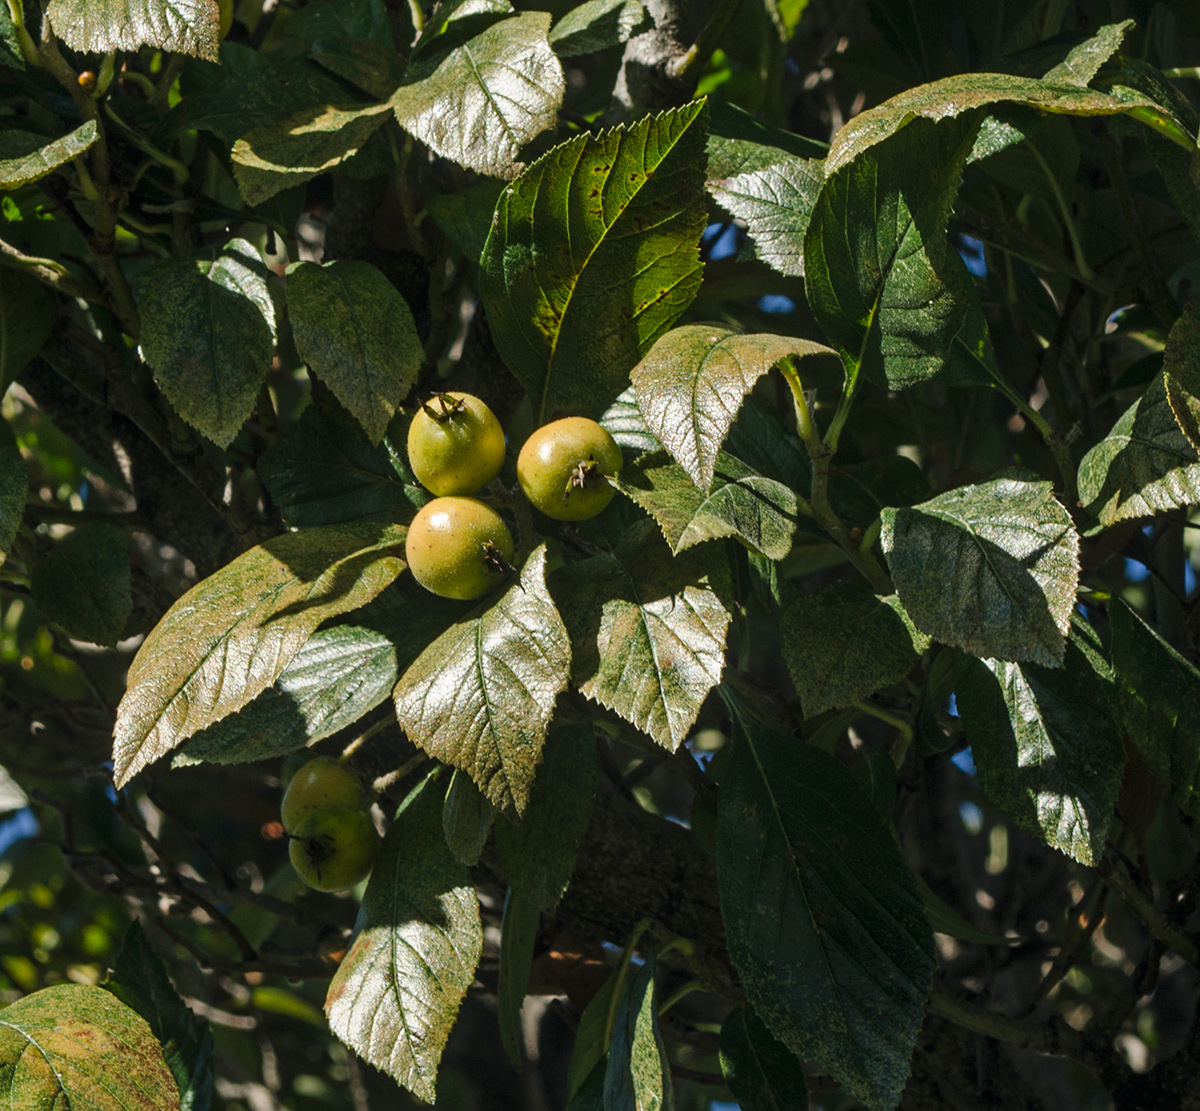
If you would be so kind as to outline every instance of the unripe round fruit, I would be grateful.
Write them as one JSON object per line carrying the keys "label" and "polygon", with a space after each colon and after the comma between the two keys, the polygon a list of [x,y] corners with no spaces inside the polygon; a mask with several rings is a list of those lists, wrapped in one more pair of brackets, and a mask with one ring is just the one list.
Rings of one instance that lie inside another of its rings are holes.
{"label": "unripe round fruit", "polygon": [[309,814],[296,829],[289,844],[289,857],[294,868],[305,884],[320,891],[341,891],[353,886],[368,875],[378,848],[379,838],[370,817],[361,810],[351,807],[338,806],[321,809]]}
{"label": "unripe round fruit", "polygon": [[505,454],[504,432],[489,407],[479,398],[466,393],[446,392],[435,397],[418,411],[409,428],[407,446],[410,465],[417,479],[436,496],[473,494],[497,476],[503,465]]}
{"label": "unripe round fruit", "polygon": [[523,492],[530,502],[545,515],[557,520],[574,521],[587,519],[600,513],[611,501],[615,490],[604,477],[618,474],[622,464],[621,450],[608,432],[596,422],[583,417],[568,417],[543,426],[535,431],[522,446],[517,463],[517,476]]}
{"label": "unripe round fruit", "polygon": [[440,596],[460,600],[472,600],[480,597],[502,582],[514,553],[513,539],[502,518],[491,507],[476,499],[461,497],[435,498],[419,510],[409,527],[406,542],[406,561],[416,580],[427,589]]}
{"label": "unripe round fruit", "polygon": [[356,774],[348,767],[331,756],[319,756],[307,762],[292,776],[284,795],[281,808],[281,820],[286,832],[294,833],[305,818],[316,811],[330,807],[348,807],[361,810],[365,801],[362,783]]}

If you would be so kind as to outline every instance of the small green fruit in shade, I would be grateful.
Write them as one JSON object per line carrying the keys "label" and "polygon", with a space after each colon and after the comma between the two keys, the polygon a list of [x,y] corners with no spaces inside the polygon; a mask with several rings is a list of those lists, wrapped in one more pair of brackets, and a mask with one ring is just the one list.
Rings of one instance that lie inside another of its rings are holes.
{"label": "small green fruit in shade", "polygon": [[433,593],[446,598],[472,600],[480,597],[500,583],[509,571],[514,549],[512,536],[500,515],[478,499],[459,497],[442,497],[432,500],[419,510],[409,527],[406,542],[406,562],[418,582]]}
{"label": "small green fruit in shade", "polygon": [[587,519],[600,513],[612,499],[615,490],[605,479],[617,474],[623,464],[620,449],[609,433],[595,421],[580,417],[568,417],[543,426],[535,431],[522,446],[517,463],[517,476],[524,495],[542,513],[556,520],[575,521]]}
{"label": "small green fruit in shade", "polygon": [[379,838],[371,818],[362,810],[346,806],[335,806],[321,809],[309,814],[293,832],[289,845],[289,854],[292,865],[305,884],[320,891],[340,891],[352,887],[369,874],[379,845]]}
{"label": "small green fruit in shade", "polygon": [[415,476],[425,487],[438,496],[471,494],[480,489],[494,478],[502,468],[506,451],[503,430],[489,407],[477,397],[464,393],[446,392],[436,396],[418,411],[410,426],[407,441],[409,462]]}
{"label": "small green fruit in shade", "polygon": [[286,832],[294,833],[305,818],[316,811],[330,807],[346,807],[361,809],[366,801],[361,781],[351,769],[333,757],[319,756],[307,762],[292,776],[284,795],[281,808],[281,820]]}

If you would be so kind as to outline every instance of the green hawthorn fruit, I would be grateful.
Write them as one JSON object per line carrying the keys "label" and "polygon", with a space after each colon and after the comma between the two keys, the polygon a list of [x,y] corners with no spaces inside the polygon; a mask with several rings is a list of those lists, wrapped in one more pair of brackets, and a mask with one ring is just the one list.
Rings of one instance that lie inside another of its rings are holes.
{"label": "green hawthorn fruit", "polygon": [[409,527],[406,542],[406,561],[418,583],[439,596],[462,600],[472,600],[480,597],[503,581],[514,552],[512,536],[500,515],[478,499],[460,497],[441,497],[429,502],[420,509]]}
{"label": "green hawthorn fruit", "polygon": [[502,468],[505,456],[505,442],[502,428],[489,407],[479,398],[467,393],[446,392],[436,396],[418,411],[409,428],[407,443],[409,462],[415,476],[427,489],[439,496],[472,494],[494,478]]}
{"label": "green hawthorn fruit", "polygon": [[536,430],[522,446],[517,463],[517,475],[522,490],[529,501],[545,515],[557,520],[574,521],[587,519],[600,513],[612,499],[614,490],[605,477],[618,474],[622,464],[621,451],[611,436],[598,422],[583,417],[569,417],[550,423]]}
{"label": "green hawthorn fruit", "polygon": [[358,776],[349,767],[331,756],[319,756],[307,762],[292,776],[282,801],[281,820],[285,830],[294,834],[302,821],[315,811],[331,807],[347,807],[362,810],[366,800],[362,784]]}
{"label": "green hawthorn fruit", "polygon": [[346,806],[334,806],[313,811],[301,822],[292,835],[289,845],[289,854],[292,865],[305,884],[320,891],[341,891],[354,886],[369,874],[379,843],[379,838],[371,818],[362,810]]}

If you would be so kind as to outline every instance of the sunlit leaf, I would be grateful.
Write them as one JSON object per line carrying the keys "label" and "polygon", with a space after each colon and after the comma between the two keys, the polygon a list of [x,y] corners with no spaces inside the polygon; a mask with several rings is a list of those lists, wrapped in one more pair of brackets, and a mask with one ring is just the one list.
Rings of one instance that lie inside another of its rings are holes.
{"label": "sunlit leaf", "polygon": [[1125,758],[1117,722],[1111,671],[1078,632],[1070,640],[1061,668],[1044,668],[1033,664],[959,658],[955,668],[957,702],[982,787],[1024,829],[1084,864],[1095,864],[1101,855],[1119,787]]}
{"label": "sunlit leaf", "polygon": [[486,602],[446,630],[402,676],[394,691],[397,718],[411,741],[436,758],[468,773],[491,803],[512,815],[525,812],[556,698],[567,685],[571,651],[566,629],[545,587],[545,546],[529,556],[519,578],[497,599]]}
{"label": "sunlit leaf", "polygon": [[1057,666],[1062,660],[1079,578],[1079,539],[1068,513],[1053,495],[1051,482],[1005,476],[982,484],[957,488],[911,508],[884,510],[881,541],[902,605],[919,629],[944,643],[959,646],[978,656]]}
{"label": "sunlit leaf", "polygon": [[175,603],[144,641],[128,671],[126,691],[117,709],[113,754],[117,786],[203,728],[242,708],[274,682],[325,619],[363,606],[394,580],[405,564],[392,552],[404,542],[404,528],[364,525],[335,526],[282,535],[251,549],[193,588]]}
{"label": "sunlit leaf", "polygon": [[484,943],[477,899],[468,870],[450,855],[442,831],[442,795],[436,784],[428,781],[406,799],[388,829],[365,894],[353,945],[330,982],[325,1008],[332,1032],[356,1053],[428,1104],[435,1101],[438,1065],[464,995],[473,982]]}
{"label": "sunlit leaf", "polygon": [[335,261],[322,266],[304,261],[289,268],[287,285],[289,313],[298,353],[365,429],[373,445],[379,443],[399,403],[413,387],[425,354],[412,315],[403,297],[378,269],[363,261]]}
{"label": "sunlit leaf", "polygon": [[1065,84],[1083,88],[1087,86],[1107,61],[1119,50],[1126,35],[1135,25],[1134,20],[1125,20],[1119,23],[1103,25],[1096,34],[1073,48],[1062,62],[1045,73],[1043,80],[1049,84]]}
{"label": "sunlit leaf", "polygon": [[33,993],[0,1010],[0,1088],[20,1100],[10,1106],[21,1111],[56,1111],[60,1108],[85,1108],[89,1111],[180,1111],[179,1091],[152,1030],[143,1017],[102,988],[75,984],[59,984]]}
{"label": "sunlit leaf", "polygon": [[430,51],[412,59],[403,84],[389,101],[401,126],[436,153],[482,174],[510,178],[518,167],[515,158],[526,143],[554,123],[565,87],[562,68],[547,39],[550,15],[540,12],[525,12],[494,24],[464,43],[449,34],[442,49],[436,41]]}
{"label": "sunlit leaf", "polygon": [[620,44],[653,26],[653,21],[640,0],[587,0],[560,18],[550,31],[549,40],[559,57],[582,55]]}
{"label": "sunlit leaf", "polygon": [[139,339],[142,356],[154,372],[161,391],[185,420],[221,447],[228,446],[250,414],[275,352],[276,327],[275,313],[267,282],[268,273],[256,248],[243,239],[234,239],[221,248],[204,249],[187,256],[164,259],[143,271],[133,287],[143,323]]}
{"label": "sunlit leaf", "polygon": [[118,50],[133,51],[144,45],[171,52],[195,55],[210,61],[217,61],[220,38],[220,8],[216,0],[50,0],[47,13],[55,34],[74,50],[95,53],[106,53]]}
{"label": "sunlit leaf", "polygon": [[43,177],[87,151],[99,138],[95,120],[89,120],[64,137],[48,142],[44,135],[18,130],[0,130],[0,190],[12,190]]}
{"label": "sunlit leaf", "polygon": [[674,329],[659,339],[631,372],[631,379],[646,425],[697,486],[706,491],[712,484],[717,457],[744,399],[758,380],[783,360],[836,352],[813,341],[769,334],[742,334],[720,324],[693,324]]}
{"label": "sunlit leaf", "polygon": [[571,633],[573,681],[586,696],[609,708],[672,752],[685,740],[705,698],[720,679],[724,666],[725,641],[731,618],[732,602],[728,569],[719,550],[690,551],[674,557],[656,533],[654,523],[642,521],[627,529],[617,550],[565,566],[555,573],[552,585]]}
{"label": "sunlit leaf", "polygon": [[501,196],[481,263],[480,288],[494,340],[506,363],[529,393],[538,422],[560,411],[598,417],[627,384],[629,371],[695,297],[702,275],[698,244],[707,217],[703,191],[705,106],[701,101],[594,136],[581,135],[551,150],[513,182]]}
{"label": "sunlit leaf", "polygon": [[640,1111],[674,1111],[675,1103],[670,1062],[658,1018],[654,979],[656,963],[652,952],[631,981],[615,1012],[604,1084],[604,1108],[628,1108]]}
{"label": "sunlit leaf", "polygon": [[838,1080],[875,1111],[895,1108],[904,1086],[936,960],[932,934],[924,916],[916,884],[889,827],[842,763],[815,746],[769,732],[732,701],[734,748],[720,788],[716,856],[722,911],[729,947],[751,1005],[776,1039]]}
{"label": "sunlit leaf", "polygon": [[1164,364],[1164,385],[1168,403],[1181,430],[1193,448],[1200,452],[1200,311],[1194,301],[1173,325],[1163,354]]}

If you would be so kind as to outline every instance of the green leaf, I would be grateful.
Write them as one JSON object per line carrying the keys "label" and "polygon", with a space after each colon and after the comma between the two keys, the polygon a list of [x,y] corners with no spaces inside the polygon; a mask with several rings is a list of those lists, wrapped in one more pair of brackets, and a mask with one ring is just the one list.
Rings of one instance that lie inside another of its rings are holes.
{"label": "green leaf", "polygon": [[0,8],[0,65],[19,71],[25,69],[25,63],[18,36],[9,9],[5,6]]}
{"label": "green leaf", "polygon": [[51,334],[58,315],[58,305],[45,286],[35,278],[16,269],[0,268],[0,392],[4,391],[40,350]]}
{"label": "green leaf", "polygon": [[540,910],[553,911],[566,890],[590,816],[596,776],[595,742],[590,724],[552,728],[543,749],[543,763],[537,774],[526,813],[518,825],[505,820],[496,825],[496,842],[502,870],[512,889]]}
{"label": "green leaf", "polygon": [[142,644],[128,671],[126,691],[117,709],[113,755],[117,786],[123,786],[133,775],[205,727],[238,710],[272,685],[324,620],[365,605],[395,579],[405,564],[392,552],[404,542],[404,528],[365,525],[335,526],[282,535],[249,550],[194,587],[175,603]]}
{"label": "green leaf", "polygon": [[795,1053],[816,1063],[875,1111],[894,1108],[900,1099],[936,961],[932,935],[924,916],[915,879],[904,860],[891,829],[842,763],[816,747],[768,731],[731,701],[734,745],[720,790],[716,853],[718,883],[729,950],[746,989],[748,1001],[776,1038]]}
{"label": "green leaf", "polygon": [[502,923],[496,1004],[501,1041],[514,1068],[519,1072],[522,1066],[521,1039],[521,1013],[532,966],[533,956],[540,920],[540,911],[534,901],[510,888],[506,895]]}
{"label": "green leaf", "polygon": [[744,221],[754,244],[755,255],[780,273],[790,276],[804,277],[804,240],[824,179],[824,165],[817,159],[782,155],[779,160],[765,167],[756,167],[726,178],[709,178],[708,189],[714,200],[732,215]]}
{"label": "green leaf", "polygon": [[729,570],[719,549],[691,551],[675,557],[657,535],[653,522],[641,521],[626,529],[617,549],[558,569],[552,587],[571,633],[573,682],[584,695],[621,716],[673,753],[686,738],[706,697],[720,680],[733,605]]}
{"label": "green leaf", "polygon": [[28,468],[14,437],[11,428],[6,421],[0,421],[0,567],[6,561],[22,521],[27,501],[30,482]]}
{"label": "green leaf", "polygon": [[675,1105],[670,1063],[658,1019],[654,986],[655,960],[652,952],[631,982],[619,1004],[614,1018],[604,1085],[604,1108],[613,1110],[636,1109],[640,1111],[674,1111]]}
{"label": "green leaf", "polygon": [[133,51],[144,45],[175,53],[190,54],[215,62],[219,59],[220,27],[220,9],[213,0],[50,0],[46,13],[58,38],[73,50],[100,54],[118,50]]}
{"label": "green leaf", "polygon": [[15,1111],[78,1108],[88,1111],[180,1111],[180,1094],[153,1031],[143,1018],[103,988],[73,984],[60,984],[32,993],[0,1011],[0,1087],[20,1101],[11,1105]]}
{"label": "green leaf", "polygon": [[608,1052],[608,1017],[613,1005],[613,995],[623,981],[615,972],[604,983],[583,1010],[576,1033],[568,1070],[568,1088],[571,1099],[569,1108],[575,1107],[575,1097],[580,1094],[581,1107],[591,1111],[593,1105],[589,1096],[598,1086],[599,1090],[595,1106],[598,1111],[603,1111],[603,1085],[605,1069],[605,1058]]}
{"label": "green leaf", "polygon": [[11,190],[40,179],[84,153],[96,142],[98,135],[96,121],[89,120],[67,135],[47,143],[46,136],[20,130],[0,130],[0,190]]}
{"label": "green leaf", "polygon": [[981,484],[954,489],[914,507],[884,510],[881,542],[901,602],[917,627],[943,643],[960,647],[977,656],[1031,662],[1054,668],[1061,663],[1079,578],[1079,540],[1069,514],[1054,497],[1051,482],[1004,476]]}
{"label": "green leaf", "polygon": [[434,1103],[438,1065],[462,1000],[474,980],[483,940],[477,897],[466,868],[454,860],[446,846],[442,829],[442,794],[436,783],[428,780],[405,800],[388,830],[366,890],[353,945],[332,979],[324,1007],[332,1032],[364,1060],[383,1071],[424,1102]]}
{"label": "green leaf", "polygon": [[1136,25],[1134,20],[1125,20],[1119,23],[1103,25],[1096,35],[1073,48],[1064,60],[1046,73],[1042,80],[1049,84],[1061,84],[1085,88],[1109,59],[1119,50],[1127,32]]}
{"label": "green leaf", "polygon": [[232,153],[234,173],[240,192],[248,205],[256,206],[285,189],[302,183],[345,162],[356,154],[387,119],[388,104],[348,107],[323,106],[305,109],[280,121],[262,125],[246,132],[234,144]]}
{"label": "green leaf", "polygon": [[411,741],[435,758],[467,772],[490,802],[509,815],[525,813],[557,695],[567,687],[570,659],[567,631],[545,586],[545,545],[531,553],[519,577],[501,596],[450,627],[428,647],[402,676],[393,693],[398,721]]}
{"label": "green leaf", "polygon": [[807,1085],[803,1067],[796,1055],[774,1037],[748,1004],[742,1004],[728,1015],[720,1028],[720,1065],[727,1085],[743,1111],[808,1111]]}
{"label": "green leaf", "polygon": [[613,437],[627,458],[635,458],[642,454],[664,451],[663,446],[648,428],[638,403],[634,389],[631,385],[617,397],[601,417],[599,421]]}
{"label": "green leaf", "polygon": [[972,925],[932,890],[919,873],[916,877],[926,917],[933,931],[956,938],[981,944],[1007,946],[1022,942],[1022,938],[980,930]]}
{"label": "green leaf", "polygon": [[983,789],[1020,827],[1082,863],[1092,865],[1099,861],[1119,790],[1125,754],[1116,721],[1116,705],[1111,678],[1077,634],[1070,639],[1062,666],[1054,669],[995,660],[974,661],[964,655],[955,660],[957,704]]}
{"label": "green leaf", "polygon": [[1004,74],[975,72],[956,75],[909,89],[877,106],[854,117],[834,135],[826,165],[826,173],[830,176],[870,148],[922,119],[946,120],[975,109],[1001,103],[1024,105],[1043,113],[1083,116],[1100,116],[1127,113],[1136,115],[1139,109],[1159,109],[1149,98],[1136,94],[1126,100],[1072,85]]}
{"label": "green leaf", "polygon": [[675,329],[660,338],[631,372],[631,379],[647,427],[700,489],[710,489],[719,452],[744,399],[761,377],[784,360],[822,354],[837,354],[831,349],[807,340],[768,334],[743,335],[722,324],[692,324]]}
{"label": "green leaf", "polygon": [[587,0],[561,17],[554,25],[549,34],[550,44],[561,58],[591,53],[617,45],[653,27],[653,21],[640,0]]}
{"label": "green leaf", "polygon": [[415,384],[425,354],[412,315],[403,297],[378,269],[363,261],[336,261],[321,265],[304,261],[289,267],[287,284],[288,308],[298,353],[365,429],[372,444],[379,444],[398,405]]}
{"label": "green leaf", "polygon": [[200,1111],[209,1107],[213,1088],[213,1038],[207,1022],[198,1018],[184,1003],[177,993],[139,923],[135,921],[126,932],[113,966],[110,980],[102,986],[144,1018],[163,1047],[165,1058],[179,1089],[181,1111]]}
{"label": "green leaf", "polygon": [[90,523],[82,526],[34,567],[31,578],[33,602],[51,620],[60,625],[75,639],[112,647],[118,641],[132,612],[131,574],[126,533],[115,526],[102,523]]}
{"label": "green leaf", "polygon": [[819,592],[799,596],[782,617],[780,627],[784,659],[797,689],[806,720],[826,710],[844,707],[904,677],[920,660],[931,639],[917,630],[896,596],[880,597],[846,583],[836,582],[823,587]]}
{"label": "green leaf", "polygon": [[359,424],[336,402],[317,396],[296,424],[285,425],[276,441],[259,460],[259,473],[287,526],[304,528],[374,517],[384,520],[410,520],[416,508],[429,499],[429,494],[418,485],[396,443],[403,441],[398,427],[377,446],[372,446]]}
{"label": "green leaf", "polygon": [[[1078,465],[1078,486],[1081,505],[1106,527],[1123,520],[1146,517],[1200,502],[1200,457],[1183,433],[1170,406],[1165,373],[1154,378],[1141,397],[1118,420],[1106,438],[1089,450]],[[1176,396],[1179,400],[1182,378],[1176,363]]]}
{"label": "green leaf", "polygon": [[427,209],[437,226],[469,261],[477,263],[481,257],[491,225],[497,201],[504,187],[500,182],[486,178],[459,192],[438,194],[430,199]]}
{"label": "green leaf", "polygon": [[935,122],[915,120],[884,145],[865,153],[854,163],[828,173],[809,224],[804,246],[807,299],[827,338],[837,347],[849,372],[863,366],[873,378],[884,378],[891,389],[903,389],[937,375],[949,357],[968,316],[969,305],[979,297],[959,255],[949,244],[945,229],[966,159],[971,153],[981,113]]}
{"label": "green leaf", "polygon": [[502,193],[481,262],[480,289],[497,349],[532,399],[535,422],[543,422],[560,411],[597,417],[626,385],[629,371],[695,297],[703,274],[697,245],[707,217],[703,188],[705,105],[697,102],[595,136],[581,135],[549,151]]}
{"label": "green leaf", "polygon": [[1181,431],[1195,451],[1200,452],[1200,309],[1193,301],[1172,327],[1163,353],[1164,365],[1164,385],[1168,403]]}
{"label": "green leaf", "polygon": [[186,421],[222,448],[229,445],[251,412],[275,352],[275,313],[267,283],[268,273],[256,248],[243,239],[233,239],[222,248],[204,249],[183,257],[161,260],[143,271],[133,286],[142,319],[140,349],[165,396]]}
{"label": "green leaf", "polygon": [[451,33],[435,41],[431,49],[412,58],[402,86],[395,91],[389,102],[401,126],[437,154],[485,175],[508,178],[519,168],[516,158],[523,145],[554,124],[565,86],[562,68],[547,39],[550,16],[542,12],[525,12],[495,23],[464,43]]}
{"label": "green leaf", "polygon": [[243,763],[276,757],[312,745],[353,723],[387,698],[398,677],[397,651],[391,637],[374,629],[346,624],[314,632],[274,682],[241,710],[196,733],[180,750],[177,762]]}
{"label": "green leaf", "polygon": [[1121,724],[1157,778],[1168,786],[1181,807],[1194,818],[1200,818],[1200,736],[1196,724],[1200,719],[1200,672],[1127,605],[1118,601],[1109,610],[1112,633],[1112,657],[1116,680]]}
{"label": "green leaf", "polygon": [[468,774],[459,769],[453,769],[443,806],[443,829],[447,845],[455,859],[467,867],[472,867],[477,864],[484,845],[492,828],[495,812],[493,805],[484,797]]}
{"label": "green leaf", "polygon": [[799,158],[823,160],[828,150],[828,144],[804,137],[765,123],[747,111],[727,102],[717,100],[709,106],[711,114],[707,147],[708,155],[708,176],[710,181],[726,179],[758,169],[766,169],[778,163],[783,155],[791,155]]}
{"label": "green leaf", "polygon": [[707,493],[698,488],[679,465],[670,462],[665,452],[658,452],[626,466],[614,485],[654,517],[675,555],[705,541],[735,536],[751,550],[773,560],[781,560],[789,554],[800,513],[798,497],[787,485],[762,475],[738,459],[724,452],[718,453],[713,481]]}

